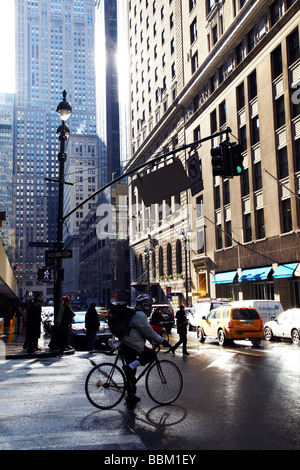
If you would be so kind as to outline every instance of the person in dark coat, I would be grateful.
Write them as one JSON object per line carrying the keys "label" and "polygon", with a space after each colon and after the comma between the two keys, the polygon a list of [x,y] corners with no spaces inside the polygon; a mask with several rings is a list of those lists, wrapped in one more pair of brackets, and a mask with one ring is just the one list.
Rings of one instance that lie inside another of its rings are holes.
{"label": "person in dark coat", "polygon": [[187,351],[187,327],[188,323],[185,312],[185,309],[183,305],[181,305],[179,310],[176,314],[177,326],[177,332],[179,335],[179,340],[171,349],[172,353],[175,354],[175,350],[182,344],[182,350],[184,355],[190,355]]}
{"label": "person in dark coat", "polygon": [[97,311],[96,310],[96,304],[92,302],[89,308],[86,313],[85,320],[86,334],[88,342],[88,346],[89,352],[94,352],[94,346],[96,335],[96,334],[99,329],[100,324]]}
{"label": "person in dark coat", "polygon": [[69,338],[71,327],[72,320],[75,315],[72,309],[70,304],[70,300],[69,296],[64,296],[63,301],[60,307],[57,317],[55,321],[55,326],[57,330],[58,341],[60,350],[63,351],[66,349],[73,349],[69,344]]}
{"label": "person in dark coat", "polygon": [[38,346],[38,338],[40,337],[41,327],[41,304],[40,306],[41,297],[38,295],[36,295],[32,304],[28,307],[27,311],[26,320],[26,337],[24,347],[29,354],[39,349]]}

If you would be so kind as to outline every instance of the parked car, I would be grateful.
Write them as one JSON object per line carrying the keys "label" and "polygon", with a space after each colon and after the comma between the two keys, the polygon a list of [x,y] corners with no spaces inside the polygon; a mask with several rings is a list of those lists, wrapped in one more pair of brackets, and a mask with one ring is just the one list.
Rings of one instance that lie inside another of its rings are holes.
{"label": "parked car", "polygon": [[207,316],[209,312],[213,309],[223,305],[223,303],[227,303],[227,301],[207,300],[203,301],[201,301],[193,306],[190,311],[188,317],[190,328],[191,329],[196,329],[198,323],[202,318],[203,316]]}
{"label": "parked car", "polygon": [[291,308],[281,313],[273,320],[266,323],[264,329],[264,333],[265,339],[269,341],[273,339],[278,338],[291,339],[293,344],[300,345],[300,308]]}
{"label": "parked car", "polygon": [[[86,311],[80,311],[75,314],[72,320],[72,324],[70,336],[70,344],[75,347],[81,347],[79,348],[87,347],[87,341],[85,325],[85,317]],[[107,345],[109,339],[112,338],[112,334],[106,322],[104,321],[100,321],[100,327],[96,334],[95,345],[96,347],[98,343],[102,344]]]}
{"label": "parked car", "polygon": [[213,338],[217,339],[220,345],[223,346],[232,341],[236,340],[247,339],[251,341],[254,346],[259,346],[264,335],[263,323],[261,317],[256,309],[244,307],[233,307],[230,305],[223,305],[210,311],[208,315],[203,317],[197,325],[197,337],[200,342],[204,342],[206,338]]}
{"label": "parked car", "polygon": [[164,318],[165,326],[167,333],[171,333],[170,332],[173,327],[175,323],[175,317],[174,312],[172,306],[171,306],[167,304],[153,304],[152,306],[152,310],[151,315],[156,308],[160,308],[163,318]]}
{"label": "parked car", "polygon": [[54,309],[52,306],[52,310],[47,312],[43,320],[43,323],[45,331],[49,334],[51,334],[54,323]]}

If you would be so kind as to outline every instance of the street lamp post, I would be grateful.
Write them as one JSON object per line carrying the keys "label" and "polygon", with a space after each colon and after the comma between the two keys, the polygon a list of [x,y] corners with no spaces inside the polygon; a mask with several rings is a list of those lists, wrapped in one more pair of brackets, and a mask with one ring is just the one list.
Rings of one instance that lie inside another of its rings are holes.
{"label": "street lamp post", "polygon": [[186,298],[186,307],[190,306],[189,305],[188,292],[189,292],[188,279],[188,269],[187,256],[187,252],[189,248],[189,238],[190,238],[192,234],[192,230],[189,226],[185,232],[182,228],[180,235],[181,238],[184,242],[185,258],[185,278]]}
{"label": "street lamp post", "polygon": [[[63,94],[63,99],[57,106],[56,110],[59,114],[62,121],[61,125],[57,129],[56,133],[60,142],[60,150],[58,154],[59,166],[59,184],[58,207],[57,230],[57,239],[56,248],[59,250],[63,249],[63,230],[64,216],[63,212],[64,194],[64,166],[67,156],[65,149],[65,144],[70,134],[69,128],[65,122],[70,116],[72,111],[72,107],[66,100],[67,93],[64,89]],[[55,277],[54,284],[54,317],[57,317],[60,307],[62,290],[61,285],[63,278],[62,263],[62,259],[58,258],[56,261]]]}
{"label": "street lamp post", "polygon": [[145,247],[144,252],[145,258],[146,256],[147,272],[147,294],[150,295],[150,254],[154,253],[153,252],[153,248],[151,244],[149,248]]}

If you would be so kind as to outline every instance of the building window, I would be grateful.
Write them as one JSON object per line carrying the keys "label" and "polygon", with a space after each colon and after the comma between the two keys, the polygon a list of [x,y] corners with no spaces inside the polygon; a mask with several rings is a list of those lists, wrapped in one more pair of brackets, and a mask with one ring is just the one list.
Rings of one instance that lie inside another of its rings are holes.
{"label": "building window", "polygon": [[273,80],[282,74],[283,70],[282,65],[282,54],[281,45],[279,45],[272,53],[272,72]]}
{"label": "building window", "polygon": [[285,123],[285,112],[284,99],[284,95],[281,95],[280,97],[275,100],[275,128],[277,129],[284,125]]}
{"label": "building window", "polygon": [[292,231],[292,224],[291,207],[291,203],[290,199],[286,199],[282,201],[281,200],[282,220],[282,229],[283,233],[285,233],[291,231]]}
{"label": "building window", "polygon": [[261,189],[262,187],[262,174],[261,165],[261,161],[258,161],[258,162],[254,164],[254,190],[256,191]]}
{"label": "building window", "polygon": [[195,41],[197,38],[197,16],[193,21],[190,26],[190,44],[192,45]]}
{"label": "building window", "polygon": [[250,213],[244,215],[244,242],[250,242],[252,239],[252,232],[251,219],[251,215]]}
{"label": "building window", "polygon": [[245,98],[244,83],[241,83],[237,88],[237,110],[241,110],[245,105]]}
{"label": "building window", "polygon": [[260,239],[265,237],[265,229],[264,214],[264,210],[262,209],[260,209],[256,211],[256,221],[257,235],[257,239]]}
{"label": "building window", "polygon": [[167,276],[172,276],[173,272],[172,271],[172,248],[170,242],[167,246]]}
{"label": "building window", "polygon": [[293,33],[288,36],[288,65],[292,65],[300,56],[299,40],[299,36],[298,27]]}
{"label": "building window", "polygon": [[253,98],[257,96],[257,85],[256,74],[256,70],[254,70],[249,77],[249,82],[248,80],[249,86],[249,99],[252,100]]}
{"label": "building window", "polygon": [[221,225],[217,225],[216,228],[216,249],[222,249],[223,244],[222,243],[222,232]]}
{"label": "building window", "polygon": [[281,148],[278,152],[279,168],[279,179],[282,179],[289,176],[288,160],[287,147],[283,147],[285,148]]}

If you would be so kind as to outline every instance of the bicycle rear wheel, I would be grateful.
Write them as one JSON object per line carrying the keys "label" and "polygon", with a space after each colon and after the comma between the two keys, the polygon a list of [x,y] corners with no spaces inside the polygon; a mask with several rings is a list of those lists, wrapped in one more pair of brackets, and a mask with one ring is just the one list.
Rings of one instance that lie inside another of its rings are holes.
{"label": "bicycle rear wheel", "polygon": [[147,392],[153,401],[159,404],[169,404],[175,401],[179,396],[182,390],[183,384],[183,380],[182,375],[178,367],[173,362],[165,360],[161,360],[154,363],[148,370],[145,383]]}
{"label": "bicycle rear wheel", "polygon": [[85,390],[88,400],[96,407],[102,409],[109,409],[114,407],[121,401],[125,394],[126,388],[126,380],[123,371],[116,365],[112,363],[102,363],[95,366],[89,373],[86,379],[85,386]]}

